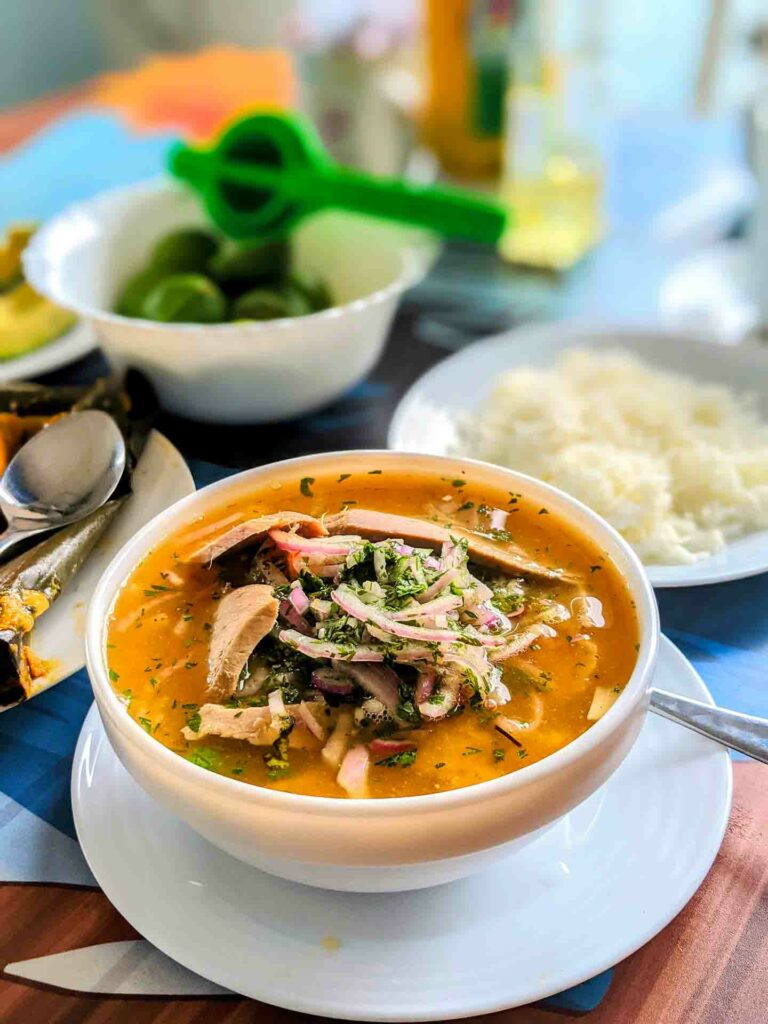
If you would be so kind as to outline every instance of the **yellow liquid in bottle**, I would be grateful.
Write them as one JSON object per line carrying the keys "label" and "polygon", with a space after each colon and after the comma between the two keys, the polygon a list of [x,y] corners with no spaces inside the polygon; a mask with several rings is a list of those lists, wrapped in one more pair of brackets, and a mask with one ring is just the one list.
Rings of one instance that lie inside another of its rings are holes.
{"label": "yellow liquid in bottle", "polygon": [[566,269],[577,261],[601,239],[604,228],[602,209],[603,179],[598,171],[582,167],[570,157],[553,155],[547,159],[542,174],[529,178],[506,179],[501,186],[501,199],[513,212],[512,224],[499,243],[499,252],[507,261],[539,268]]}

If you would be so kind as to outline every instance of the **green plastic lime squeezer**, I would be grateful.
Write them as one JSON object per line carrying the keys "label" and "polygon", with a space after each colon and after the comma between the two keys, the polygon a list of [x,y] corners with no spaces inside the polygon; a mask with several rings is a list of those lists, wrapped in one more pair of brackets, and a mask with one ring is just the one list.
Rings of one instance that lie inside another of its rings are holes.
{"label": "green plastic lime squeezer", "polygon": [[199,194],[211,219],[226,235],[239,240],[284,235],[303,217],[330,206],[425,228],[448,237],[494,245],[508,225],[508,211],[495,202],[458,189],[424,187],[398,180],[381,179],[340,165],[331,160],[311,126],[295,114],[257,114],[240,119],[227,129],[210,148],[195,148],[179,143],[168,154],[171,174],[191,185]]}

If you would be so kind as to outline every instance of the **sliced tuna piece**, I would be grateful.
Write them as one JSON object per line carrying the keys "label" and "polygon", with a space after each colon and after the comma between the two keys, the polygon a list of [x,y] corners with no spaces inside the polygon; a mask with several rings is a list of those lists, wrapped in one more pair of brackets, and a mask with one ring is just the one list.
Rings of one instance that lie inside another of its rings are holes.
{"label": "sliced tuna piece", "polygon": [[218,604],[211,635],[207,688],[210,698],[222,701],[232,696],[235,692],[239,677],[249,657],[258,644],[270,631],[276,623],[279,605],[270,587],[262,584],[254,584],[231,591],[222,598]]}
{"label": "sliced tuna piece", "polygon": [[[183,736],[191,742],[208,736],[245,741],[257,746],[269,746],[279,738],[279,731],[276,727],[269,707],[234,708],[208,703],[199,708],[200,725],[196,732],[188,726],[182,729]],[[286,705],[286,711],[294,720],[294,727],[288,735],[289,747],[303,747],[317,741],[303,719],[298,705]],[[306,707],[319,724],[319,717],[323,712],[322,708],[315,709],[310,702]]]}
{"label": "sliced tuna piece", "polygon": [[290,511],[285,511],[250,519],[231,528],[212,541],[208,541],[201,547],[186,557],[186,562],[192,564],[209,564],[224,554],[259,540],[272,530],[296,527],[297,531],[306,536],[319,536],[326,535],[327,531],[321,521],[306,514]]}
{"label": "sliced tuna piece", "polygon": [[567,580],[568,576],[560,570],[542,565],[528,558],[525,553],[505,542],[488,539],[458,527],[444,528],[435,523],[415,518],[352,507],[334,515],[325,517],[324,524],[330,534],[356,533],[368,539],[377,540],[396,538],[417,546],[436,550],[451,539],[467,539],[470,560],[513,574],[518,574],[548,580]]}

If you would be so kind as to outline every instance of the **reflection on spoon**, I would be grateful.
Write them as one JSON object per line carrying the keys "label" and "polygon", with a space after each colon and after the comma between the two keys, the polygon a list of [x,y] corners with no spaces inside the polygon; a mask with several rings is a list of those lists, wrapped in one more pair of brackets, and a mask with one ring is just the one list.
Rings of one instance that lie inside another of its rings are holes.
{"label": "reflection on spoon", "polygon": [[29,440],[11,460],[0,482],[0,506],[8,527],[0,536],[0,555],[17,542],[45,531],[74,523],[100,508],[113,493],[124,471],[126,456],[124,439],[113,419],[103,411],[89,410],[69,414],[49,425]]}

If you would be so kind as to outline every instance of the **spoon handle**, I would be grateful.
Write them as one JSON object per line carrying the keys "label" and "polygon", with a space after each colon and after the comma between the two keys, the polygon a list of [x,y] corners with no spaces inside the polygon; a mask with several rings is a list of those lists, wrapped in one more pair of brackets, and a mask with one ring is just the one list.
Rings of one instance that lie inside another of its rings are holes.
{"label": "spoon handle", "polygon": [[727,709],[713,706],[688,698],[653,688],[650,695],[650,708],[656,713],[763,763],[768,764],[768,719],[753,716]]}
{"label": "spoon handle", "polygon": [[24,539],[32,537],[53,527],[48,525],[45,527],[26,530],[16,530],[8,528],[0,534],[0,560],[4,556],[5,552]]}

